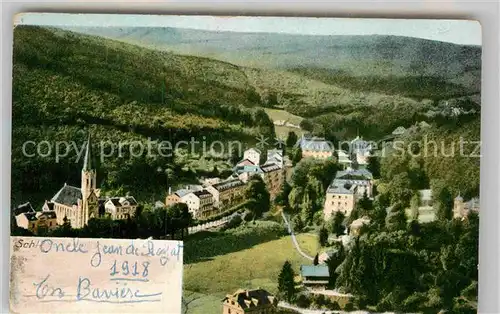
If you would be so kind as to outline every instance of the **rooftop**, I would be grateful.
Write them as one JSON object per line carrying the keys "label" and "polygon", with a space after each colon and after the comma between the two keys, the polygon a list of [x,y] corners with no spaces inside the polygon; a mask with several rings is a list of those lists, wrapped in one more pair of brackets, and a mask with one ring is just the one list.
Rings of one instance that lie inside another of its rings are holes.
{"label": "rooftop", "polygon": [[333,145],[332,145],[327,141],[323,138],[313,137],[312,138],[302,137],[303,138],[299,139],[298,144],[303,151],[327,152],[329,152],[333,151]]}
{"label": "rooftop", "polygon": [[362,168],[358,169],[349,168],[344,171],[338,171],[336,175],[336,179],[342,179],[363,180],[369,180],[373,179],[373,176],[371,172],[366,169]]}
{"label": "rooftop", "polygon": [[300,268],[300,272],[302,277],[329,277],[329,271],[328,266],[324,265],[302,265]]}
{"label": "rooftop", "polygon": [[196,191],[192,193],[199,198],[207,197],[211,197],[212,195],[211,193],[206,190],[199,190],[201,191]]}
{"label": "rooftop", "polygon": [[82,196],[81,189],[76,187],[65,184],[52,198],[51,201],[55,203],[64,204],[62,205],[70,206],[77,205],[79,199],[82,199]]}
{"label": "rooftop", "polygon": [[35,211],[30,203],[31,202],[27,202],[27,203],[22,204],[15,208],[14,211],[14,215],[16,216],[23,213],[31,212],[35,212]]}
{"label": "rooftop", "polygon": [[237,179],[231,179],[213,185],[212,187],[219,191],[223,191],[228,189],[244,185],[244,184],[241,180]]}

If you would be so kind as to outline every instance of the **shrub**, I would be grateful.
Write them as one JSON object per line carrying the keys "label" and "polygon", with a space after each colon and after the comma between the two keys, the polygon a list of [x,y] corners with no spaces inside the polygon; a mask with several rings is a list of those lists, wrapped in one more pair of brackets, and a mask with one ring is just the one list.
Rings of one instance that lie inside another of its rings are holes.
{"label": "shrub", "polygon": [[252,221],[254,217],[254,215],[251,211],[247,210],[246,210],[243,215],[243,220],[246,222]]}
{"label": "shrub", "polygon": [[297,297],[296,302],[295,302],[298,307],[303,308],[307,308],[311,305],[311,301],[307,296],[303,294],[299,294]]}
{"label": "shrub", "polygon": [[345,311],[353,311],[354,309],[354,304],[350,301],[347,303],[346,304],[343,309]]}
{"label": "shrub", "polygon": [[331,310],[341,310],[341,308],[339,304],[337,303],[339,302],[334,301],[330,303],[329,308]]}

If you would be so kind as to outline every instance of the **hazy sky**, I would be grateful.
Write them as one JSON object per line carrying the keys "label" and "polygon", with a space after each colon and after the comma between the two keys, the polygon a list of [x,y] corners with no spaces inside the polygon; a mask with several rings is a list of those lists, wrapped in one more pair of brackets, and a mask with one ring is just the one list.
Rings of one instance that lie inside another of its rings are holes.
{"label": "hazy sky", "polygon": [[294,34],[323,35],[367,35],[372,34],[408,36],[463,44],[481,45],[481,27],[478,21],[450,20],[430,20],[378,19],[322,18],[272,17],[224,17],[202,16],[172,16],[150,15],[86,14],[36,13],[26,13],[16,16],[15,23],[60,26],[145,26],[186,28],[216,31],[287,33]]}

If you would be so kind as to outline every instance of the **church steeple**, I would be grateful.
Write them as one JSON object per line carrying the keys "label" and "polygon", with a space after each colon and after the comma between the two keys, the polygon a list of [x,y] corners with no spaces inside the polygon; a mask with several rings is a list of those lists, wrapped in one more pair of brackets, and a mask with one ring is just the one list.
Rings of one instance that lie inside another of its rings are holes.
{"label": "church steeple", "polygon": [[82,171],[89,171],[93,169],[91,159],[92,159],[91,146],[91,137],[89,132],[87,143],[86,151],[85,153],[83,166]]}

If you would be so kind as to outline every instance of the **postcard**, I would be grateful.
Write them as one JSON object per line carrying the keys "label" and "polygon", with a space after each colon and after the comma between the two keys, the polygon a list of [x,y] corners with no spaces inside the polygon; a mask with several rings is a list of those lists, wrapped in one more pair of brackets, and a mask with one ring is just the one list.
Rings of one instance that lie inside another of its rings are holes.
{"label": "postcard", "polygon": [[15,16],[13,50],[11,220],[11,310],[16,313],[57,312],[149,313],[192,314],[397,312],[402,313],[477,313],[478,292],[478,247],[480,207],[481,28],[479,22],[466,20],[192,16],[34,13],[23,13]]}

